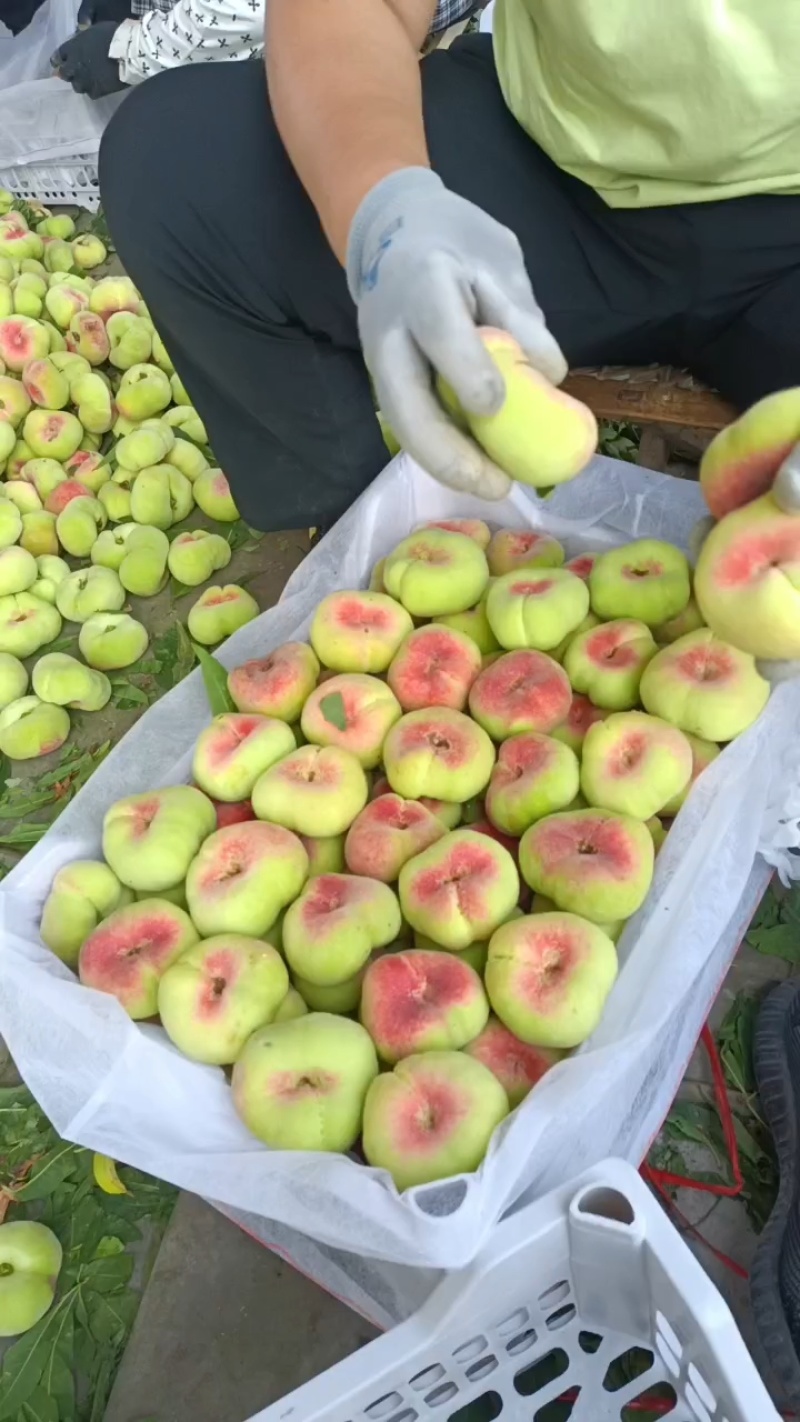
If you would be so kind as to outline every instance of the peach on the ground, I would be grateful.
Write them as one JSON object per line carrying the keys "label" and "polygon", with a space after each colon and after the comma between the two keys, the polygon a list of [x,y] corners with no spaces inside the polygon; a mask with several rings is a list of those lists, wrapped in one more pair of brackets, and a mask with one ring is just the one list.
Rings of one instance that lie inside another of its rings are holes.
{"label": "peach on the ground", "polygon": [[239,711],[258,713],[291,723],[298,720],[306,699],[315,686],[319,671],[319,662],[311,647],[304,643],[292,642],[281,645],[264,658],[253,659],[233,669],[228,676],[228,689]]}
{"label": "peach on the ground", "polygon": [[389,594],[398,599],[414,617],[430,618],[467,611],[479,600],[488,582],[489,572],[485,554],[475,541],[463,534],[442,529],[426,528],[411,535],[402,541],[386,559],[383,571],[383,580]]}
{"label": "peach on the ground", "polygon": [[373,951],[395,941],[401,926],[400,908],[395,894],[387,885],[377,880],[349,874],[327,874],[313,877],[287,911],[283,921],[283,951],[293,973],[310,982],[323,986],[335,986],[353,977],[365,964]]}
{"label": "peach on the ground", "polygon": [[752,655],[720,639],[707,627],[683,637],[658,652],[646,668],[640,688],[642,702],[648,711],[667,720],[684,731],[710,741],[726,742],[738,735],[756,720],[769,698],[769,684],[758,672]]}
{"label": "peach on the ground", "polygon": [[524,1042],[547,1048],[570,1049],[582,1044],[597,1026],[619,969],[614,943],[598,925],[568,911],[525,916],[500,927],[490,942],[485,981],[492,1009],[508,1029]]}
{"label": "peach on the ground", "polygon": [[691,780],[693,759],[690,743],[681,730],[660,718],[638,711],[617,712],[590,728],[584,742],[581,766],[581,790],[591,806],[617,811],[645,820],[657,815],[673,797],[685,791]]}
{"label": "peach on the ground", "polygon": [[618,619],[597,626],[576,636],[567,649],[563,664],[574,691],[587,695],[595,706],[620,712],[635,707],[639,699],[639,686],[644,669],[657,650],[652,633],[646,623],[631,619]]}
{"label": "peach on the ground", "polygon": [[378,957],[369,964],[362,985],[360,1015],[381,1059],[391,1064],[417,1052],[460,1049],[480,1033],[489,1017],[489,1004],[478,974],[455,954],[413,949]]}
{"label": "peach on the ground", "polygon": [[440,707],[406,713],[389,731],[384,744],[384,766],[392,790],[406,798],[415,799],[425,796],[461,803],[482,792],[489,780],[495,756],[494,748],[486,731],[461,712]]}
{"label": "peach on the ground", "polygon": [[536,820],[555,811],[567,809],[579,788],[580,772],[576,754],[562,742],[538,732],[527,732],[511,737],[502,743],[486,794],[486,812],[491,822],[508,835],[519,836]]}
{"label": "peach on the ground", "polygon": [[205,837],[186,872],[186,896],[190,914],[200,933],[205,937],[221,933],[238,933],[261,938],[268,933],[280,913],[300,892],[308,874],[308,859],[305,849],[296,835],[278,825],[249,821],[228,826]]}
{"label": "peach on the ground", "polygon": [[587,696],[573,691],[572,701],[565,719],[550,731],[551,736],[569,746],[576,754],[580,755],[585,737],[591,725],[603,720],[607,713],[593,704]]}
{"label": "peach on the ground", "polygon": [[486,1154],[493,1132],[508,1113],[509,1101],[499,1081],[481,1062],[459,1051],[430,1051],[405,1058],[390,1072],[379,1075],[371,1084],[364,1107],[363,1150],[369,1165],[387,1170],[399,1191],[476,1170]]}
{"label": "peach on the ground", "polygon": [[369,876],[385,883],[394,883],[406,862],[445,835],[446,827],[438,817],[418,801],[403,798],[393,793],[386,793],[368,803],[352,823],[344,843],[345,862],[350,873]]}
{"label": "peach on the ground", "polygon": [[243,588],[233,584],[224,586],[211,586],[204,591],[189,611],[187,624],[190,635],[203,645],[212,645],[225,639],[259,615],[258,602]]}
{"label": "peach on the ground", "polygon": [[470,1056],[479,1061],[492,1072],[505,1090],[512,1110],[525,1098],[544,1075],[563,1058],[564,1053],[556,1049],[528,1044],[517,1037],[496,1016],[491,1015],[483,1031],[463,1049]]}
{"label": "peach on the ground", "polygon": [[525,731],[549,732],[561,723],[569,712],[572,696],[568,676],[553,659],[536,650],[519,650],[505,654],[484,669],[473,684],[469,699],[470,712],[476,721],[496,740],[502,740],[511,735]]}
{"label": "peach on the ground", "polygon": [[0,712],[0,752],[11,760],[27,760],[48,754],[59,749],[67,739],[70,729],[69,713],[64,708],[43,701],[36,695],[28,695],[8,703]]}
{"label": "peach on the ground", "polygon": [[340,1016],[316,1012],[273,1023],[252,1033],[233,1069],[232,1100],[239,1117],[256,1137],[275,1150],[344,1152],[351,1148],[360,1134],[365,1096],[379,1069],[374,1047],[361,1024]]}
{"label": "peach on the ground", "polygon": [[470,688],[481,669],[481,652],[471,637],[450,627],[432,624],[415,630],[402,643],[388,669],[387,679],[403,710],[408,711],[443,705],[458,710],[464,710]]}
{"label": "peach on the ground", "polygon": [[83,985],[115,996],[130,1017],[138,1021],[156,1014],[159,980],[170,964],[197,941],[198,933],[188,914],[178,906],[154,897],[140,900],[116,910],[103,920],[84,942],[80,950],[78,968],[80,980]]}
{"label": "peach on the ground", "polygon": [[104,857],[122,883],[136,890],[157,895],[160,890],[174,887],[185,879],[189,866],[203,841],[215,829],[216,819],[212,803],[200,790],[190,786],[176,785],[127,797],[113,803],[104,815],[102,840]]}
{"label": "peach on the ground", "polygon": [[487,836],[468,829],[459,829],[448,834],[407,862],[400,871],[399,882],[400,903],[404,917],[413,928],[431,938],[443,947],[453,950],[466,949],[472,942],[486,940],[498,925],[505,921],[516,905],[519,893],[519,878],[514,858],[503,845]]}
{"label": "peach on the ground", "polygon": [[257,715],[241,713],[225,713],[216,717],[199,736],[195,746],[192,768],[193,777],[202,791],[218,800],[237,802],[248,799],[259,776],[273,764],[294,749],[296,744],[293,732],[284,722]]}
{"label": "peach on the ground", "polygon": [[211,937],[190,947],[166,968],[158,984],[157,1008],[161,1023],[170,1038],[185,1055],[196,1061],[216,1065],[226,1065],[234,1063],[252,1032],[272,1021],[289,988],[289,977],[281,956],[271,945],[243,935],[223,934]]}
{"label": "peach on the ground", "polygon": [[105,671],[116,670],[132,665],[144,654],[148,645],[148,635],[144,625],[126,613],[97,613],[81,625],[78,641],[80,652],[90,666]]}
{"label": "peach on the ground", "polygon": [[509,650],[528,648],[547,651],[558,646],[568,634],[577,628],[589,611],[589,591],[582,580],[564,569],[556,567],[542,570],[517,570],[499,577],[491,586],[487,599],[487,616],[492,629],[501,646]]}
{"label": "peach on the ground", "polygon": [[527,884],[535,891],[552,899],[559,909],[581,915],[599,924],[630,917],[643,903],[652,882],[654,859],[653,840],[642,820],[616,812],[589,809],[560,812],[535,823],[523,835],[520,845],[520,870]]}
{"label": "peach on the ground", "polygon": [[303,708],[300,722],[303,735],[308,742],[323,746],[335,746],[351,752],[365,769],[372,769],[379,763],[385,738],[390,728],[402,716],[401,707],[391,687],[375,676],[359,673],[345,673],[334,676],[310,693]]}
{"label": "peach on the ground", "polygon": [[632,618],[652,626],[658,625],[676,616],[686,608],[691,594],[690,572],[686,558],[680,549],[671,544],[653,539],[642,539],[604,552],[597,558],[589,578],[592,610],[603,620]]}
{"label": "peach on the ground", "polygon": [[24,658],[32,655],[43,646],[57,638],[61,630],[62,623],[60,615],[54,606],[28,591],[0,598],[0,651]]}
{"label": "peach on the ground", "polygon": [[28,686],[28,672],[20,659],[8,653],[0,652],[0,709],[14,701],[24,696]]}
{"label": "peach on the ground", "polygon": [[310,640],[314,651],[321,662],[332,671],[378,673],[386,670],[404,638],[411,632],[413,625],[410,615],[394,598],[382,593],[355,590],[331,593],[318,606],[311,625]]}
{"label": "peach on the ground", "polygon": [[352,753],[334,746],[321,747],[306,745],[287,755],[260,776],[252,790],[252,804],[258,817],[302,834],[325,837],[344,833],[367,802],[368,786],[364,769]]}

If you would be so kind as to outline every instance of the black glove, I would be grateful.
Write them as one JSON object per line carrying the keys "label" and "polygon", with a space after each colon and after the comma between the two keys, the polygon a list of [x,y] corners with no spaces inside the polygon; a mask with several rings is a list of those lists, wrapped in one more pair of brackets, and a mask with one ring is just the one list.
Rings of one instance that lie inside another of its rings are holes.
{"label": "black glove", "polygon": [[117,24],[133,16],[132,0],[82,0],[77,17],[77,24],[79,29],[107,21],[113,21]]}
{"label": "black glove", "polygon": [[103,21],[79,32],[61,46],[51,57],[51,65],[60,78],[71,84],[76,93],[83,94],[92,99],[98,99],[126,87],[120,76],[118,61],[110,58],[108,53],[111,42],[118,27],[115,21]]}

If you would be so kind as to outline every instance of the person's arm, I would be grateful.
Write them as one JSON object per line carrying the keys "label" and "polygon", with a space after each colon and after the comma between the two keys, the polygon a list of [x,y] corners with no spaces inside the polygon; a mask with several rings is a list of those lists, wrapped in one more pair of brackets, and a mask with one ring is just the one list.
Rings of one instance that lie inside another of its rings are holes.
{"label": "person's arm", "polygon": [[535,367],[558,382],[566,372],[565,362],[533,296],[519,244],[514,234],[472,203],[449,191],[430,167],[425,138],[419,53],[438,8],[433,0],[267,0],[265,42],[270,100],[283,141],[334,251],[346,269],[348,287],[357,309],[361,346],[381,410],[401,445],[439,481],[488,499],[504,497],[511,481],[453,420],[436,396],[435,376],[443,376],[465,410],[476,415],[496,414],[505,399],[505,382],[479,335],[479,325],[499,326],[515,337]]}
{"label": "person's arm", "polygon": [[269,93],[277,126],[296,171],[313,201],[334,252],[344,264],[348,237],[354,214],[368,191],[385,176],[402,168],[429,166],[423,125],[419,57],[436,9],[435,0],[270,0],[266,7],[265,45]]}

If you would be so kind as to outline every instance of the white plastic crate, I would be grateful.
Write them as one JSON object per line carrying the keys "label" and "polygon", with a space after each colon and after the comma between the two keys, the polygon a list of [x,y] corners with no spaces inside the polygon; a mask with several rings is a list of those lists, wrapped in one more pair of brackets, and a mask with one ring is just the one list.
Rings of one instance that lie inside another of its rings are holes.
{"label": "white plastic crate", "polygon": [[[610,1159],[507,1218],[495,1229],[490,1246],[466,1269],[452,1273],[409,1320],[262,1412],[250,1422],[491,1422],[647,1422],[658,1416],[673,1422],[780,1422],[726,1305],[631,1165]],[[655,1399],[652,1410],[641,1403]]]}
{"label": "white plastic crate", "polygon": [[7,188],[16,197],[28,201],[35,199],[49,206],[60,205],[78,205],[95,212],[99,206],[99,189],[96,153],[59,159],[58,163],[34,162],[0,170],[0,188]]}

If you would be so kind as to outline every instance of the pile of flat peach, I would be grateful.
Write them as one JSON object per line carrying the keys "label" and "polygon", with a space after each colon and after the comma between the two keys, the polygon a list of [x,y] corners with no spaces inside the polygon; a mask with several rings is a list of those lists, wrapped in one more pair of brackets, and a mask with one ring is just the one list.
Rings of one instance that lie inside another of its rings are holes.
{"label": "pile of flat peach", "polygon": [[317,606],[308,643],[292,642],[232,670],[227,681],[233,710],[216,716],[194,746],[193,782],[120,799],[105,814],[101,860],[61,868],[43,911],[41,938],[91,989],[113,994],[133,1020],[158,1020],[177,1051],[230,1073],[232,1107],[256,1138],[277,1150],[350,1151],[389,1173],[400,1190],[478,1168],[496,1128],[549,1070],[595,1030],[618,972],[616,939],[649,893],[656,855],[692,785],[721,748],[756,720],[770,693],[752,658],[706,628],[692,595],[690,567],[679,548],[651,539],[573,558],[547,533],[490,530],[481,520],[456,520],[424,527],[403,540],[375,569],[370,590],[335,591]]}

